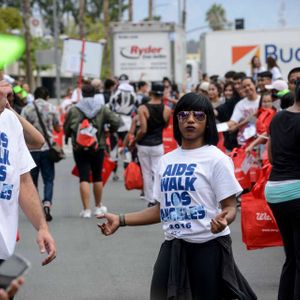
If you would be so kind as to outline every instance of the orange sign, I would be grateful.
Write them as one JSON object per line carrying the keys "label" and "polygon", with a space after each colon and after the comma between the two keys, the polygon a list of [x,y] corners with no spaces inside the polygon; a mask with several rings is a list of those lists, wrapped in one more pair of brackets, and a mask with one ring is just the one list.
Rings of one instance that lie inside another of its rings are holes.
{"label": "orange sign", "polygon": [[251,51],[257,47],[257,45],[252,45],[250,46],[236,46],[232,47],[232,64],[234,64],[246,55]]}

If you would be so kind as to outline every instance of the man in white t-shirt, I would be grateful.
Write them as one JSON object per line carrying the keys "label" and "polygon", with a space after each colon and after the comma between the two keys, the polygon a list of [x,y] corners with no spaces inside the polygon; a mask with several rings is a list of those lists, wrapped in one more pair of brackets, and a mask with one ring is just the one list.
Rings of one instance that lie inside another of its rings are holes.
{"label": "man in white t-shirt", "polygon": [[48,256],[42,262],[43,265],[47,264],[55,258],[56,254],[56,247],[55,242],[50,233],[41,207],[37,191],[31,179],[30,170],[36,166],[29,152],[24,139],[23,129],[16,115],[10,110],[5,108],[7,101],[7,95],[11,92],[10,88],[0,86],[0,264],[6,259],[13,254],[15,248],[16,242],[18,223],[18,207],[20,205],[25,214],[38,232],[36,239],[41,252],[42,253],[48,252]]}
{"label": "man in white t-shirt", "polygon": [[230,131],[234,131],[238,130],[238,136],[237,138],[239,145],[244,145],[248,139],[255,135],[256,132],[254,115],[257,111],[258,107],[259,107],[260,95],[257,94],[254,80],[249,77],[245,77],[242,82],[243,89],[246,97],[241,100],[237,103],[235,107],[232,115],[230,119],[227,123]]}

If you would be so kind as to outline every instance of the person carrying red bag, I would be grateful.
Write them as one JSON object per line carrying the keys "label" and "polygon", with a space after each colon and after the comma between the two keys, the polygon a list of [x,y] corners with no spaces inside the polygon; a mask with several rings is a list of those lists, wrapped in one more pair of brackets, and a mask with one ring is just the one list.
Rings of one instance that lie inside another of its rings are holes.
{"label": "person carrying red bag", "polygon": [[277,111],[276,110],[272,105],[272,97],[271,93],[267,92],[269,93],[264,93],[261,97],[259,105],[259,108],[257,112],[256,131],[256,136],[257,136],[245,149],[247,153],[251,153],[256,146],[260,145],[263,146],[259,148],[259,156],[263,161],[265,157],[264,155],[264,151],[265,147],[264,146],[266,143],[268,139],[269,131],[269,127],[272,120]]}

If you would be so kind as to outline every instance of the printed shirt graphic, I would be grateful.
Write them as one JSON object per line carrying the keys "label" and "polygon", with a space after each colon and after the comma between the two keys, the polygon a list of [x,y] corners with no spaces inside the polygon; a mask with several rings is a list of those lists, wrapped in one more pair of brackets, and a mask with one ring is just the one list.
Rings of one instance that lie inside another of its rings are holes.
{"label": "printed shirt graphic", "polygon": [[20,183],[20,176],[35,167],[35,164],[26,146],[23,134],[23,129],[19,121],[12,111],[5,109],[0,115],[0,259],[5,259],[12,255],[15,247],[18,221],[18,203]]}
{"label": "printed shirt graphic", "polygon": [[160,162],[158,170],[155,176],[154,189],[154,199],[160,202],[160,214],[166,241],[175,238],[179,238],[189,242],[202,243],[223,235],[227,235],[231,232],[227,226],[221,233],[215,234],[211,233],[210,228],[211,219],[221,212],[219,206],[219,202],[234,194],[241,192],[242,190],[234,175],[234,168],[231,159],[214,146],[207,145],[200,148],[189,150],[185,150],[179,148],[163,156]]}
{"label": "printed shirt graphic", "polygon": [[[45,125],[50,141],[51,143],[52,141],[52,136],[53,126],[57,124],[59,124],[59,118],[58,113],[55,106],[48,102],[42,99],[36,99],[35,102],[38,108],[41,115],[41,117]],[[27,120],[37,129],[44,135],[43,131],[40,125],[40,124],[35,108],[33,104],[29,104],[23,108],[21,115]],[[37,151],[42,151],[50,149],[49,148],[46,142],[42,148]]]}

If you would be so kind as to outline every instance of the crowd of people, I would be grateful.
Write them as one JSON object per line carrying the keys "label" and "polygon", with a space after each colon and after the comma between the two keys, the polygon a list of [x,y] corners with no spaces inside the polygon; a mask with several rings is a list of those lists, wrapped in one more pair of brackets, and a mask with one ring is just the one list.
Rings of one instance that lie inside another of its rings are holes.
{"label": "crowd of people", "polygon": [[[64,144],[71,140],[73,156],[79,175],[79,191],[83,208],[79,216],[86,219],[91,218],[90,187],[92,182],[95,207],[93,213],[98,219],[105,219],[104,223],[97,225],[104,235],[111,235],[121,226],[147,225],[161,222],[165,240],[161,247],[154,269],[151,286],[151,299],[176,299],[183,296],[189,299],[256,299],[256,296],[235,264],[232,253],[229,225],[234,221],[237,211],[237,200],[243,189],[235,176],[233,164],[228,154],[235,148],[243,148],[248,155],[255,155],[257,164],[262,167],[265,163],[271,163],[273,167],[266,189],[266,198],[274,214],[283,240],[286,257],[280,281],[278,299],[298,299],[300,288],[299,229],[300,170],[299,157],[300,67],[292,68],[285,81],[274,58],[268,57],[266,69],[262,67],[259,59],[256,55],[251,61],[251,69],[248,73],[229,71],[223,76],[204,74],[202,80],[187,94],[167,77],[158,82],[149,83],[144,80],[133,84],[126,74],[121,74],[118,78],[83,80],[73,89],[68,89],[63,100],[58,107],[50,103],[48,89],[39,86],[31,95],[28,84],[6,79],[0,72],[0,93],[1,103],[0,122],[1,160],[0,177],[2,188],[0,197],[14,202],[13,208],[7,206],[8,202],[0,201],[0,223],[10,231],[0,228],[0,235],[5,245],[0,244],[0,264],[13,253],[17,231],[17,208],[19,203],[31,222],[38,231],[38,242],[42,252],[50,253],[43,264],[49,263],[56,256],[56,246],[46,224],[52,220],[53,193],[55,174],[55,163],[49,157],[49,149],[54,142],[53,132],[64,132]],[[147,206],[143,211],[123,214],[112,214],[102,200],[103,183],[102,172],[104,161],[108,156],[114,162],[113,181],[119,180],[118,164],[122,161],[124,170],[132,160],[139,164],[143,175],[143,189],[141,196]],[[164,132],[168,127],[173,129],[175,149],[164,155]],[[43,179],[44,187],[40,204],[37,190],[39,171]],[[17,172],[10,170],[18,157]],[[18,284],[14,283],[10,296],[16,292]],[[5,213],[9,208],[14,210],[12,216]]]}

